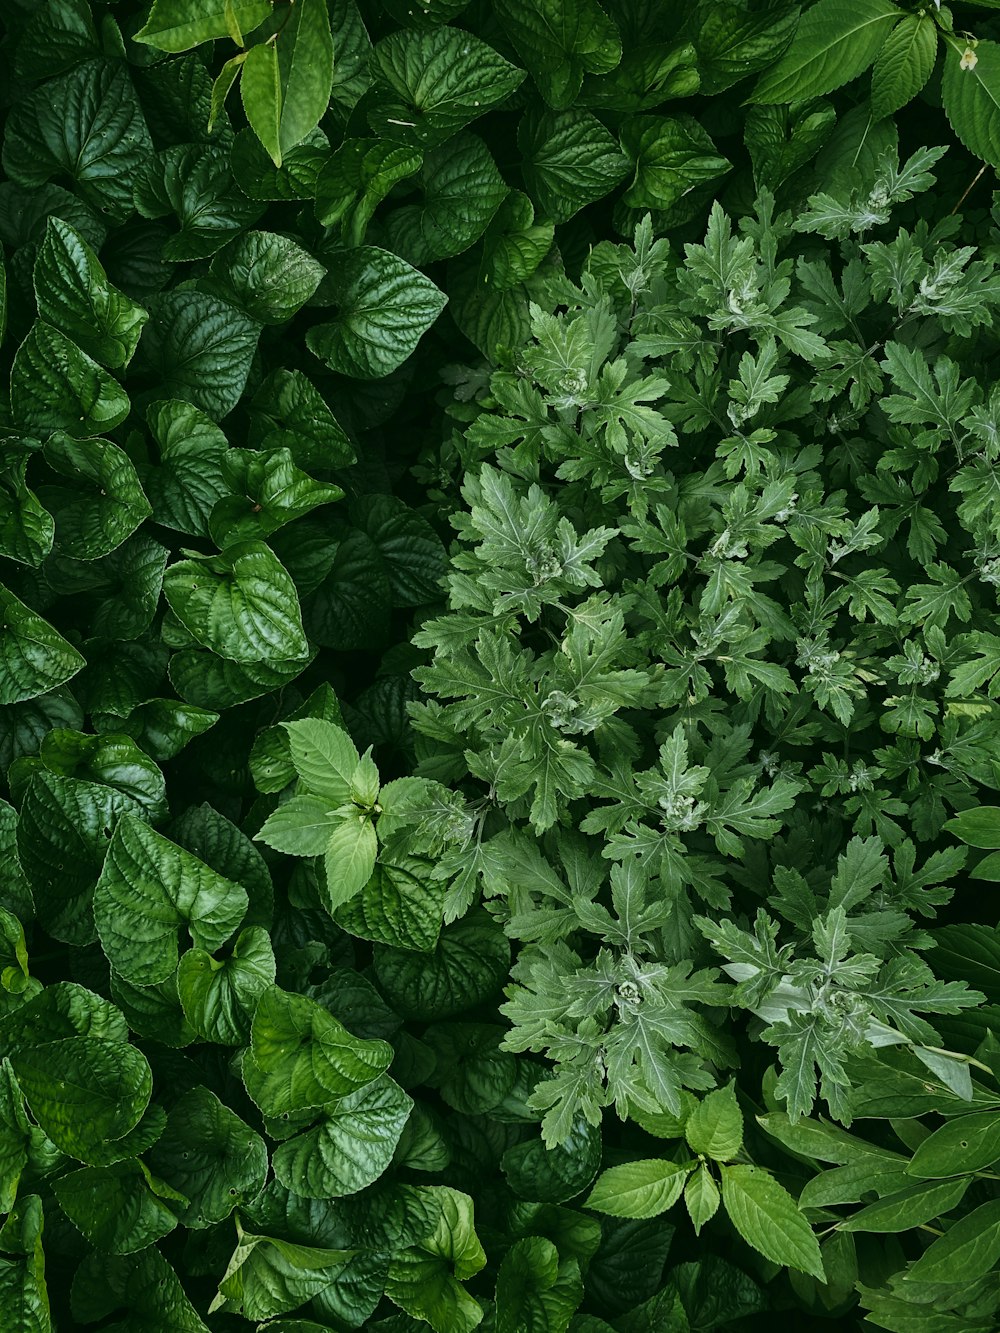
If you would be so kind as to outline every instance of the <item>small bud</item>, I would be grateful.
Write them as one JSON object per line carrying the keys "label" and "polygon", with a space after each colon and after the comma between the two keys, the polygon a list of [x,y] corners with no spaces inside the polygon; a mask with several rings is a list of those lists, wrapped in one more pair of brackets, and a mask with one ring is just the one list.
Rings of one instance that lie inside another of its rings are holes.
{"label": "small bud", "polygon": [[964,70],[973,70],[978,62],[978,58],[973,49],[967,46],[960,60],[960,68]]}

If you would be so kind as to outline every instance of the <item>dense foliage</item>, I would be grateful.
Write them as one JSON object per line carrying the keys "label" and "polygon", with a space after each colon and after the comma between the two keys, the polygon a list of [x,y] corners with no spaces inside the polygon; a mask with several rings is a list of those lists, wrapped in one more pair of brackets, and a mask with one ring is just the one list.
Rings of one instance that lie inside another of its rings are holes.
{"label": "dense foliage", "polygon": [[705,0],[682,7],[642,0],[15,0],[5,8],[0,262],[0,826],[0,1333],[378,1330],[383,1333],[675,1333],[772,1328],[775,1319],[912,1333],[992,1333],[1000,1319],[1000,938],[984,885],[1000,881],[1000,389],[1000,219],[987,208],[1000,152],[1000,21],[992,1],[958,7],[873,0]]}

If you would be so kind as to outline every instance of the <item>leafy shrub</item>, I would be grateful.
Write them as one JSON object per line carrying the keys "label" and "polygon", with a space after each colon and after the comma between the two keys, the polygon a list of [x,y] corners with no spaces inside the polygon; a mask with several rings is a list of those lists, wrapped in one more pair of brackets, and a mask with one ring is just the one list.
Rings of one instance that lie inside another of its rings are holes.
{"label": "leafy shrub", "polygon": [[[956,211],[982,175],[966,153],[913,148],[951,135],[992,163],[993,17],[967,39],[947,12],[870,6],[870,26],[842,22],[842,6],[628,0],[364,0],[16,0],[3,16],[4,122],[0,208],[0,478],[0,1328],[234,1329],[624,1333],[771,1325],[775,1311],[897,1328],[988,1329],[995,1325],[996,930],[960,918],[966,843],[993,848],[996,725],[994,308],[999,291],[992,220]],[[919,138],[890,118],[911,93],[921,98]]]}

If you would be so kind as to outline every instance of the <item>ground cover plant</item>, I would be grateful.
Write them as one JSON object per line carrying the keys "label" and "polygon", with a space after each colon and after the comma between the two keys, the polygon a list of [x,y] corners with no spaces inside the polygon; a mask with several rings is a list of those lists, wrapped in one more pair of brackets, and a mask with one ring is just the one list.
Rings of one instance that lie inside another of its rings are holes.
{"label": "ground cover plant", "polygon": [[991,1333],[1000,1318],[1000,948],[989,886],[1000,881],[1000,533],[998,353],[1000,78],[995,7],[832,0],[805,5],[737,0],[675,8],[638,0],[153,0],[16,0],[3,14],[4,120],[0,194],[0,708],[0,1330],[526,1333],[655,1333],[792,1326]]}

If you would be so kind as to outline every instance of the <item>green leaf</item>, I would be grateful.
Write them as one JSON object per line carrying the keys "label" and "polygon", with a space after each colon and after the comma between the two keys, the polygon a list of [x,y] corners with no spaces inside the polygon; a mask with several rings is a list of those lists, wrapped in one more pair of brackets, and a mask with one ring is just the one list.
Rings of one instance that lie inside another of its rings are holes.
{"label": "green leaf", "polygon": [[960,1203],[971,1182],[970,1177],[938,1183],[922,1183],[895,1193],[888,1194],[858,1211],[839,1224],[842,1231],[849,1232],[894,1233],[922,1226],[934,1218],[946,1215]]}
{"label": "green leaf", "polygon": [[426,155],[419,177],[414,183],[419,186],[423,196],[421,204],[410,204],[388,213],[383,224],[388,245],[411,265],[422,265],[459,254],[475,243],[484,232],[508,190],[487,148],[478,137],[466,131]]}
{"label": "green leaf", "polygon": [[217,654],[238,663],[276,663],[303,658],[309,650],[301,624],[297,595],[289,575],[268,547],[258,540],[235,544],[215,558],[179,561],[168,567],[164,577],[164,594],[171,609],[194,638]]}
{"label": "green leaf", "polygon": [[125,452],[107,440],[95,439],[79,440],[58,430],[44,445],[44,459],[51,469],[66,481],[63,485],[50,484],[39,487],[40,497],[54,517],[57,541],[61,554],[83,560],[97,560],[117,549],[151,514],[151,506],[141,487],[135,467]]}
{"label": "green leaf", "polygon": [[798,6],[779,4],[759,11],[725,0],[714,0],[710,6],[699,6],[688,26],[682,30],[694,44],[697,52],[697,67],[700,73],[700,92],[713,97],[749,75],[772,64],[783,52],[794,34],[799,16]]}
{"label": "green leaf", "polygon": [[140,473],[144,490],[152,506],[154,519],[160,525],[205,538],[209,535],[208,520],[215,503],[228,491],[222,470],[222,458],[229,446],[226,437],[210,418],[190,403],[171,400],[152,403],[147,410],[147,418],[158,452],[158,465],[143,467]]}
{"label": "green leaf", "polygon": [[525,72],[512,65],[482,40],[460,29],[449,26],[422,32],[404,28],[380,40],[373,49],[371,63],[375,102],[367,116],[376,136],[425,148],[435,146],[493,107],[506,100],[525,78]]}
{"label": "green leaf", "polygon": [[905,1168],[908,1174],[925,1179],[937,1179],[982,1170],[1000,1158],[1000,1113],[987,1111],[956,1117],[942,1125],[919,1144],[910,1163]]}
{"label": "green leaf", "polygon": [[11,406],[15,424],[29,432],[64,431],[77,438],[95,435],[120,425],[129,413],[130,403],[125,391],[98,364],[63,334],[41,319],[34,323],[16,352],[11,370]]}
{"label": "green leaf", "polygon": [[286,524],[322,505],[342,499],[344,494],[340,487],[319,482],[296,467],[288,450],[283,449],[264,455],[252,450],[229,450],[223,459],[223,473],[232,493],[219,499],[214,506],[210,519],[210,532],[220,548],[268,536]]}
{"label": "green leaf", "polygon": [[237,1218],[238,1244],[219,1286],[219,1291],[209,1311],[232,1308],[251,1320],[267,1319],[295,1308],[319,1294],[334,1282],[353,1251],[293,1243],[274,1237],[257,1235],[245,1231]]}
{"label": "green leaf", "polygon": [[356,460],[348,437],[313,384],[298,370],[277,369],[268,376],[255,394],[251,404],[251,447],[262,450],[288,449],[297,467],[307,469],[330,469],[342,467]]}
{"label": "green leaf", "polygon": [[444,915],[446,884],[431,877],[431,865],[417,858],[405,858],[400,862],[379,862],[358,896],[337,909],[334,920],[352,935],[396,948],[425,951],[433,949],[439,937]]}
{"label": "green leaf", "polygon": [[252,1022],[251,1044],[243,1059],[243,1074],[249,1095],[266,1115],[278,1116],[312,1107],[322,1107],[365,1086],[385,1071],[393,1057],[392,1047],[382,1040],[366,1041],[355,1037],[315,1001],[271,987],[262,994]]}
{"label": "green leaf", "polygon": [[622,196],[622,202],[629,208],[667,210],[694,189],[724,174],[731,169],[731,163],[719,154],[710,138],[692,118],[637,116],[626,122],[621,134],[622,149],[631,161],[634,173],[632,181]]}
{"label": "green leaf", "polygon": [[177,1275],[155,1247],[149,1247],[137,1255],[109,1256],[92,1252],[82,1261],[73,1280],[71,1301],[73,1318],[81,1325],[102,1321],[113,1311],[125,1311],[125,1326],[137,1330],[167,1329],[171,1333],[208,1333],[207,1327],[199,1317],[185,1294]]}
{"label": "green leaf", "polygon": [[957,1221],[940,1237],[934,1241],[905,1273],[904,1281],[971,1285],[989,1271],[1000,1256],[1000,1200],[993,1200],[981,1205]]}
{"label": "green leaf", "polygon": [[39,317],[74,341],[81,349],[103,365],[114,368],[126,366],[133,356],[148,313],[109,283],[103,266],[82,235],[67,223],[51,216],[33,268],[33,283]]}
{"label": "green leaf", "polygon": [[935,62],[938,41],[936,25],[928,15],[905,15],[890,32],[876,58],[872,72],[872,117],[876,121],[893,114],[906,105],[921,91],[931,74]]}
{"label": "green leaf", "polygon": [[952,128],[959,139],[973,154],[995,167],[1000,165],[1000,44],[993,41],[979,41],[967,56],[960,41],[946,43],[941,91],[944,108]]}
{"label": "green leaf", "polygon": [[242,396],[259,334],[259,325],[233,306],[208,294],[187,290],[174,290],[161,295],[156,302],[141,346],[151,374],[155,377],[157,398],[178,398],[192,403],[214,421],[226,417]]}
{"label": "green leaf", "polygon": [[684,1191],[685,1203],[697,1236],[703,1226],[715,1216],[720,1202],[720,1192],[706,1163],[702,1162],[688,1179]]}
{"label": "green leaf", "polygon": [[130,797],[151,821],[162,820],[167,814],[166,788],[164,776],[156,764],[128,737],[121,735],[88,736],[79,732],[56,728],[46,734],[40,748],[40,757],[45,767],[51,772],[113,787]]}
{"label": "green leaf", "polygon": [[387,495],[369,495],[352,502],[350,519],[370,537],[378,552],[389,581],[393,607],[424,606],[435,601],[440,595],[448,568],[447,554],[439,537],[428,521],[396,497]]}
{"label": "green leaf", "polygon": [[241,93],[247,119],[276,166],[282,166],[283,155],[302,141],[318,124],[328,107],[333,83],[334,49],[326,0],[298,0],[275,38],[251,47],[242,68]]}
{"label": "green leaf", "polygon": [[94,895],[94,916],[104,952],[118,973],[133,983],[151,985],[165,980],[176,970],[178,959],[178,927],[186,927],[196,948],[214,953],[233,933],[246,913],[248,902],[246,891],[132,816],[125,816],[116,827]]}
{"label": "green leaf", "polygon": [[721,1169],[722,1197],[727,1212],[736,1229],[748,1244],[773,1262],[813,1275],[820,1281],[825,1281],[819,1246],[810,1226],[787,1191],[766,1171],[751,1165],[723,1165]]}
{"label": "green leaf", "polygon": [[311,200],[315,198],[318,177],[329,157],[329,145],[326,135],[317,128],[299,144],[284,155],[281,168],[277,168],[251,129],[247,128],[239,131],[234,142],[231,157],[232,170],[243,193],[251,199],[262,201],[279,200]]}
{"label": "green leaf", "polygon": [[585,1206],[614,1217],[649,1218],[657,1216],[669,1209],[679,1198],[692,1169],[692,1163],[680,1164],[660,1159],[646,1159],[607,1169],[601,1174],[587,1198]]}
{"label": "green leaf", "polygon": [[39,187],[55,176],[68,176],[85,202],[113,222],[122,223],[133,211],[132,182],[152,153],[152,143],[124,60],[96,59],[79,64],[56,80],[47,80],[19,99],[8,116],[3,151],[3,168],[10,179],[24,186]]}
{"label": "green leaf", "polygon": [[317,857],[324,854],[335,830],[341,827],[345,819],[337,809],[331,809],[327,798],[308,794],[299,794],[285,801],[269,816],[256,838],[278,851],[295,856]]}
{"label": "green leaf", "polygon": [[326,162],[316,182],[315,207],[317,220],[324,226],[341,225],[344,236],[351,244],[361,244],[370,221],[377,207],[396,185],[420,169],[423,156],[417,151],[386,140],[347,138]]}
{"label": "green leaf", "polygon": [[318,1124],[279,1146],[274,1154],[273,1169],[276,1178],[295,1193],[308,1198],[327,1199],[354,1194],[372,1184],[387,1170],[413,1105],[411,1098],[386,1074],[378,1078],[326,1108]]}
{"label": "green leaf", "polygon": [[157,253],[170,262],[200,259],[214,254],[259,216],[262,209],[237,188],[227,151],[220,146],[204,144],[176,145],[149,157],[134,183],[135,208],[147,219],[174,217],[180,229],[165,239]]}
{"label": "green leaf", "polygon": [[174,1209],[183,1225],[195,1229],[209,1228],[224,1220],[233,1210],[252,1201],[263,1187],[267,1172],[267,1152],[264,1141],[206,1087],[198,1086],[185,1093],[171,1106],[165,1131],[148,1154],[149,1167],[189,1201]]}
{"label": "green leaf", "polygon": [[536,4],[521,0],[495,0],[496,13],[546,102],[555,110],[565,110],[572,105],[580,91],[585,73],[600,75],[609,73],[620,63],[623,46],[615,25],[596,0],[537,0]]}
{"label": "green leaf", "polygon": [[345,729],[325,719],[307,718],[282,724],[289,740],[291,761],[295,772],[307,790],[321,796],[333,806],[339,806],[350,802],[352,780],[360,762],[358,750]]}
{"label": "green leaf", "polygon": [[944,828],[962,841],[974,847],[988,849],[1000,849],[1000,806],[975,806],[962,811],[945,823]]}
{"label": "green leaf", "polygon": [[11,1064],[35,1121],[54,1144],[69,1155],[85,1160],[108,1140],[120,1140],[139,1123],[151,1096],[152,1076],[146,1057],[130,1044],[94,1036],[76,1036],[22,1048],[11,1057]]}
{"label": "green leaf", "polygon": [[186,1018],[196,1033],[205,1040],[222,1045],[243,1045],[249,1040],[251,1020],[260,996],[275,981],[276,969],[270,938],[262,927],[254,926],[241,931],[234,944],[231,955],[220,962],[204,949],[189,949],[180,959],[177,974],[178,995]]}
{"label": "green leaf", "polygon": [[324,854],[325,876],[324,905],[331,914],[361,891],[374,870],[378,848],[375,828],[367,814],[357,812],[333,826]]}
{"label": "green leaf", "polygon": [[509,967],[509,946],[504,934],[491,925],[466,919],[444,929],[433,953],[428,954],[376,946],[374,952],[374,970],[379,986],[394,1009],[405,1018],[430,1021],[451,1017],[488,999],[498,991]]}
{"label": "green leaf", "polygon": [[386,250],[368,246],[337,252],[328,262],[329,279],[337,295],[337,318],[314,326],[305,334],[307,347],[333,371],[359,379],[377,379],[391,373],[411,355],[423,334],[435,321],[447,302],[445,294],[420,272]]}
{"label": "green leaf", "polygon": [[187,50],[202,43],[229,36],[237,40],[232,24],[237,24],[237,33],[251,33],[271,12],[269,0],[154,0],[148,19],[132,39],[163,51],[175,53]]}
{"label": "green leaf", "polygon": [[578,1262],[571,1258],[561,1262],[558,1250],[551,1241],[539,1236],[530,1236],[517,1241],[507,1252],[499,1268],[496,1284],[496,1333],[520,1333],[524,1330],[543,1330],[547,1333],[565,1333],[583,1296],[583,1285]]}
{"label": "green leaf", "polygon": [[0,706],[10,705],[46,694],[72,678],[85,664],[84,658],[48,623],[5,588],[0,585]]}
{"label": "green leaf", "polygon": [[801,17],[793,40],[780,60],[763,74],[754,89],[751,101],[758,103],[789,103],[824,95],[855,78],[871,65],[900,15],[900,10],[888,0],[820,0]]}
{"label": "green leaf", "polygon": [[252,230],[240,235],[215,256],[210,267],[210,279],[201,285],[203,290],[209,290],[236,306],[252,319],[263,324],[280,324],[288,321],[312,296],[325,274],[325,268],[303,248],[284,235]]}
{"label": "green leaf", "polygon": [[710,1157],[719,1162],[729,1161],[737,1155],[743,1143],[743,1118],[736,1097],[734,1085],[730,1084],[725,1088],[709,1093],[695,1108],[685,1122],[684,1135],[692,1152]]}
{"label": "green leaf", "polygon": [[539,1134],[507,1149],[501,1160],[502,1169],[512,1191],[522,1198],[547,1204],[562,1203],[574,1198],[592,1184],[601,1164],[602,1145],[599,1129],[579,1117],[571,1126],[562,1142],[554,1146],[548,1145]]}
{"label": "green leaf", "polygon": [[113,1254],[130,1254],[144,1249],[171,1232],[179,1220],[171,1208],[151,1187],[149,1173],[138,1161],[130,1160],[106,1167],[86,1167],[63,1176],[54,1183],[54,1193],[64,1213],[90,1243],[103,1252]]}
{"label": "green leaf", "polygon": [[416,1242],[393,1258],[386,1287],[386,1295],[397,1305],[419,1320],[430,1323],[437,1333],[470,1333],[482,1320],[483,1310],[459,1283],[485,1266],[486,1258],[474,1229],[472,1199],[451,1188],[422,1188],[427,1231]]}
{"label": "green leaf", "polygon": [[171,699],[151,699],[137,706],[122,724],[122,730],[127,731],[158,764],[174,758],[193,739],[211,729],[219,719],[219,714]]}
{"label": "green leaf", "polygon": [[27,485],[26,474],[34,444],[16,437],[0,440],[0,492],[5,497],[0,512],[0,554],[18,562],[37,568],[52,549],[55,526],[51,515],[44,509],[37,496]]}
{"label": "green leaf", "polygon": [[42,1243],[43,1216],[41,1199],[36,1195],[28,1194],[16,1204],[0,1232],[0,1307],[17,1319],[17,1333],[53,1333],[45,1274],[45,1255]]}
{"label": "green leaf", "polygon": [[526,186],[542,217],[556,224],[567,221],[588,204],[605,196],[628,174],[629,163],[613,137],[596,117],[585,111],[572,110],[561,112],[528,112],[518,126],[518,140]]}

